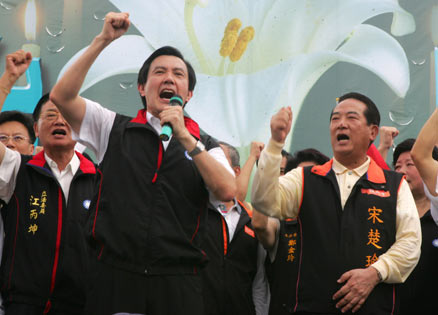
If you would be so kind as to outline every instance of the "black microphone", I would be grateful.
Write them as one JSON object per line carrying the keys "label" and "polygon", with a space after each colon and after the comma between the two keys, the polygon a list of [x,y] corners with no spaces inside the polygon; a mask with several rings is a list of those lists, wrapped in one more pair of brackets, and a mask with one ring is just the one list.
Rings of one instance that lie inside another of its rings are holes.
{"label": "black microphone", "polygon": [[[162,130],[159,136],[160,140],[163,141],[168,141],[173,131],[171,124],[167,123],[165,123],[162,128]],[[181,106],[183,105],[183,101],[180,95],[174,95],[171,99],[170,97],[169,105],[172,106]]]}

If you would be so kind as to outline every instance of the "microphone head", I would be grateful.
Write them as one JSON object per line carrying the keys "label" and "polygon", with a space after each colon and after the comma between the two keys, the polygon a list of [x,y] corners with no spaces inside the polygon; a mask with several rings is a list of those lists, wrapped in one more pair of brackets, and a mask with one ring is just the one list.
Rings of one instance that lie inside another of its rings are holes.
{"label": "microphone head", "polygon": [[170,98],[169,104],[173,106],[177,105],[181,106],[183,105],[183,101],[180,95],[175,94],[172,98]]}

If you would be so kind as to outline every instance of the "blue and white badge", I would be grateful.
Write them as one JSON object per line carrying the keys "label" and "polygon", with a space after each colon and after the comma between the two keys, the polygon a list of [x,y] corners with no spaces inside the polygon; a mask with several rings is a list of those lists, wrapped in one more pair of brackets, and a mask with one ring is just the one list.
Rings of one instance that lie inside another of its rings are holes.
{"label": "blue and white badge", "polygon": [[432,242],[432,245],[437,248],[438,248],[438,239],[434,239]]}
{"label": "blue and white badge", "polygon": [[87,199],[83,201],[83,207],[87,210],[89,209],[91,202],[92,201]]}
{"label": "blue and white badge", "polygon": [[184,154],[185,154],[185,156],[188,160],[192,160],[192,157],[189,155],[187,149]]}

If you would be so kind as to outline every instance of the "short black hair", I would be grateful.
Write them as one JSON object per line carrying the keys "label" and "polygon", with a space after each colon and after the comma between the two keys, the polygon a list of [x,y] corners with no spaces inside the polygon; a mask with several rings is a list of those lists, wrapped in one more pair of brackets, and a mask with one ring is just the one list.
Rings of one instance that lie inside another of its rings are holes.
{"label": "short black hair", "polygon": [[319,151],[313,148],[309,148],[303,150],[297,151],[287,163],[285,168],[285,172],[288,172],[293,169],[297,167],[300,163],[305,162],[313,162],[317,164],[318,165],[322,165],[329,161],[331,159]]}
{"label": "short black hair", "polygon": [[29,141],[32,145],[35,141],[35,135],[33,127],[34,121],[31,114],[29,114],[19,111],[14,110],[10,111],[5,111],[0,113],[0,125],[1,125],[7,122],[14,121],[18,122],[25,126],[28,132],[29,136]]}
{"label": "short black hair", "polygon": [[35,107],[35,108],[33,112],[33,118],[35,122],[37,122],[40,116],[41,110],[44,104],[46,104],[49,100],[50,93],[46,93],[48,94],[43,95],[40,99]]}
{"label": "short black hair", "polygon": [[[171,46],[164,46],[154,51],[145,61],[140,70],[138,74],[138,78],[137,83],[139,85],[143,85],[147,82],[148,74],[149,70],[152,63],[157,57],[165,55],[168,56],[174,56],[180,58],[185,64],[187,68],[189,85],[188,87],[189,91],[193,91],[195,87],[196,83],[196,75],[194,70],[190,63],[186,60],[184,58],[181,52],[177,49]],[[144,96],[140,96],[145,109],[147,108],[146,99]]]}
{"label": "short black hair", "polygon": [[218,141],[219,144],[224,146],[228,149],[232,167],[240,167],[240,155],[236,148],[233,146],[227,143],[222,141]]}
{"label": "short black hair", "polygon": [[[360,101],[365,104],[366,108],[364,112],[364,116],[366,117],[367,123],[369,125],[375,125],[380,126],[380,114],[378,109],[376,105],[371,99],[364,95],[357,92],[349,92],[339,97],[338,103],[339,103],[347,99],[354,99]],[[333,109],[330,116],[330,120],[333,113]]]}
{"label": "short black hair", "polygon": [[[397,145],[393,153],[393,166],[395,166],[397,162],[400,155],[405,152],[410,152],[415,143],[416,139],[412,138],[408,138],[403,141],[399,144]],[[438,149],[436,146],[433,148],[432,155],[433,159],[437,160],[438,162]]]}

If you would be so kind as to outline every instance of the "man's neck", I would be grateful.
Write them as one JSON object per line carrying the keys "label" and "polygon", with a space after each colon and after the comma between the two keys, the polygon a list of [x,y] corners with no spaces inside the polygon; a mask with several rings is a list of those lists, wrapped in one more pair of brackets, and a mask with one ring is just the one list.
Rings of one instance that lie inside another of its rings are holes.
{"label": "man's neck", "polygon": [[335,159],[342,165],[346,168],[350,170],[356,169],[357,168],[364,164],[367,160],[367,156],[366,154],[364,155],[359,157],[355,157],[353,158],[350,156],[335,156]]}
{"label": "man's neck", "polygon": [[230,201],[222,203],[225,205],[227,211],[229,211],[235,204],[234,200],[232,200]]}
{"label": "man's neck", "polygon": [[69,149],[62,150],[58,149],[54,149],[46,148],[44,146],[44,151],[50,159],[51,159],[56,163],[59,170],[60,171],[64,170],[73,158],[74,150],[73,148]]}

